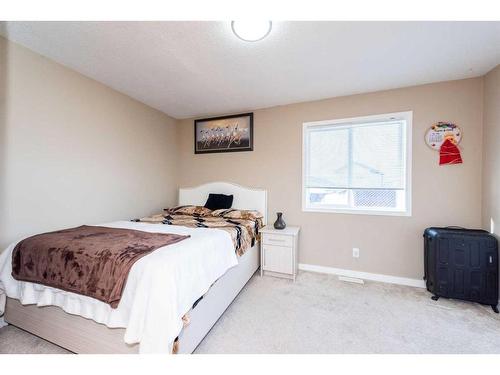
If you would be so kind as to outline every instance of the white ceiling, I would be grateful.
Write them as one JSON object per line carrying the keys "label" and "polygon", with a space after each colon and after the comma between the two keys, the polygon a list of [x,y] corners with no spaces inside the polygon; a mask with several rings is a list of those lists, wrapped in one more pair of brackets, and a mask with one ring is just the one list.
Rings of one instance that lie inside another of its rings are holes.
{"label": "white ceiling", "polygon": [[4,22],[0,24],[0,34],[43,55],[166,113],[176,118],[185,118],[229,113],[298,102],[482,75],[500,63],[500,22],[274,22],[271,34],[261,42],[249,43],[237,39],[231,31],[230,22],[177,22]]}

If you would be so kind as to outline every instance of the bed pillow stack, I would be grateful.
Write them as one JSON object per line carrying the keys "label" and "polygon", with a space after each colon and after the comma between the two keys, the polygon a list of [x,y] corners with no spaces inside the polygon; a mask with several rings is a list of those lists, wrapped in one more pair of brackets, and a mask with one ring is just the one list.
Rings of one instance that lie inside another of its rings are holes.
{"label": "bed pillow stack", "polygon": [[232,219],[255,220],[264,218],[260,212],[253,210],[249,210],[227,209],[220,209],[212,211],[212,216],[224,217],[225,218]]}
{"label": "bed pillow stack", "polygon": [[165,212],[172,215],[180,215],[199,216],[203,217],[207,216],[211,216],[212,212],[212,210],[201,206],[187,205],[183,205],[185,206],[178,206],[170,208],[164,209]]}

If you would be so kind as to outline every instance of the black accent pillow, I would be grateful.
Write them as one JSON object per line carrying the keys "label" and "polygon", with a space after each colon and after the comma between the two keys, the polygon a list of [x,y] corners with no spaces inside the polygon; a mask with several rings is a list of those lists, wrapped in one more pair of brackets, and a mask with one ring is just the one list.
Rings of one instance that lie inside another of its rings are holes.
{"label": "black accent pillow", "polygon": [[221,209],[227,209],[231,208],[233,201],[233,195],[229,195],[219,194],[210,193],[208,198],[204,206],[204,207],[212,210]]}

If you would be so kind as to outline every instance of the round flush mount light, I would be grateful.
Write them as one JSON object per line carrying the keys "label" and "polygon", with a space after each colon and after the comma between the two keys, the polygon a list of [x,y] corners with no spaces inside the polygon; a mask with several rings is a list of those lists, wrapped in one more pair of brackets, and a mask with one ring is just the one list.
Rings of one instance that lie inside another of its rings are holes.
{"label": "round flush mount light", "polygon": [[242,40],[249,42],[253,42],[261,40],[267,36],[271,32],[272,26],[272,21],[231,21],[231,27],[235,35]]}

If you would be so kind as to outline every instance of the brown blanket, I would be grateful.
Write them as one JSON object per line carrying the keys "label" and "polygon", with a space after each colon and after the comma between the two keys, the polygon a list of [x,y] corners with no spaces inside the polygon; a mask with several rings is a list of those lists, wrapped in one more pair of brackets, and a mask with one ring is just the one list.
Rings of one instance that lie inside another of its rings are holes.
{"label": "brown blanket", "polygon": [[74,228],[36,235],[19,242],[13,251],[12,258],[12,276],[17,280],[33,282],[92,297],[110,304],[112,308],[117,308],[128,274],[133,264],[142,257],[161,247],[176,243],[190,237],[181,235],[152,233],[127,229],[122,229],[93,226],[82,226]]}

